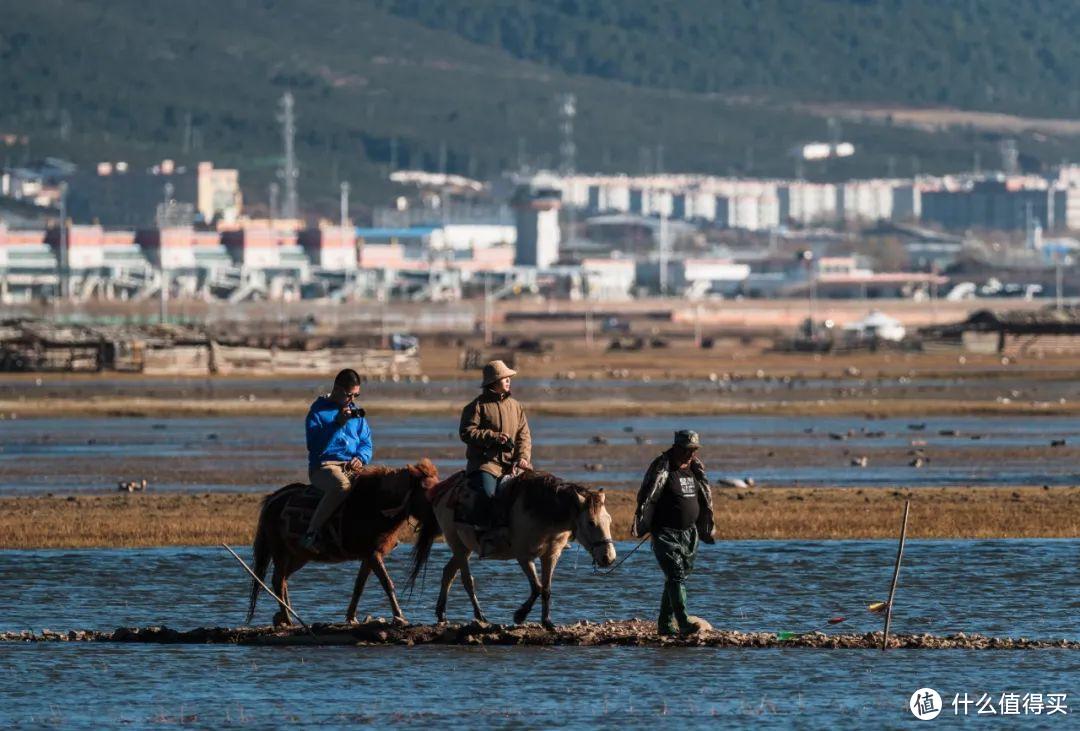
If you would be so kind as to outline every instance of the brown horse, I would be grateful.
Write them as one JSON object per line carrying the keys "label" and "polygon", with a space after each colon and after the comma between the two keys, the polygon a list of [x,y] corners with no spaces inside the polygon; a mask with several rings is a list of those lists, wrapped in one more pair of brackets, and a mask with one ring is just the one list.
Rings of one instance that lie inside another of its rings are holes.
{"label": "brown horse", "polygon": [[[542,624],[549,629],[554,627],[550,617],[550,599],[553,574],[560,555],[570,540],[575,537],[591,555],[595,564],[609,567],[615,560],[615,550],[610,531],[611,518],[604,506],[604,491],[595,491],[544,472],[527,471],[511,480],[502,488],[507,493],[500,497],[509,507],[509,542],[487,558],[518,561],[529,582],[530,595],[514,614],[514,622],[524,623],[537,598],[542,598]],[[433,541],[441,530],[453,554],[443,570],[439,597],[436,606],[436,620],[445,623],[448,590],[459,570],[462,575],[462,583],[472,604],[475,618],[479,621],[486,621],[477,599],[469,562],[470,553],[480,550],[474,527],[456,521],[454,505],[459,491],[469,489],[460,471],[428,492],[438,523],[424,522],[413,550],[409,586],[413,585],[427,561]],[[540,558],[541,573],[538,578],[534,562]]]}
{"label": "brown horse", "polygon": [[[286,510],[309,488],[303,483],[290,484],[267,496],[263,501],[253,546],[254,572],[262,579],[273,561],[272,588],[285,603],[289,603],[287,583],[289,576],[309,562],[339,562],[359,559],[361,563],[346,616],[346,622],[354,623],[358,601],[368,577],[373,570],[388,597],[395,621],[405,622],[394,587],[383,560],[397,544],[399,531],[411,517],[424,526],[437,524],[426,493],[439,482],[437,469],[429,460],[423,459],[417,464],[395,469],[381,466],[365,467],[353,479],[353,486],[340,510],[340,540],[330,542],[317,554],[301,548],[298,531],[288,531]],[[253,619],[260,586],[252,580],[247,624]],[[274,625],[290,625],[290,619],[283,607],[274,616]],[[328,523],[328,527],[339,523],[336,515]]]}

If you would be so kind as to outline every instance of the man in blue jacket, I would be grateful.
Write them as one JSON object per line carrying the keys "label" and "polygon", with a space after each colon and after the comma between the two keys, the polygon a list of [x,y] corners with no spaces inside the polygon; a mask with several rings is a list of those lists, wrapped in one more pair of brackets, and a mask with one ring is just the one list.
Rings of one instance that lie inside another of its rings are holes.
{"label": "man in blue jacket", "polygon": [[323,493],[301,544],[309,550],[316,551],[317,537],[325,522],[345,500],[351,487],[351,475],[371,462],[373,450],[370,426],[366,420],[364,410],[354,403],[360,392],[360,377],[354,369],[344,369],[337,374],[332,391],[327,395],[318,397],[312,404],[307,415],[306,424],[309,476],[311,483]]}

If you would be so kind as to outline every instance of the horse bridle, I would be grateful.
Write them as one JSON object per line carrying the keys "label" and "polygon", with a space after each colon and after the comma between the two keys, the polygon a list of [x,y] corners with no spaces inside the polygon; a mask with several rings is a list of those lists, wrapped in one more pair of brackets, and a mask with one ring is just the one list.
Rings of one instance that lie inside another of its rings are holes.
{"label": "horse bridle", "polygon": [[585,548],[591,552],[595,550],[596,548],[607,545],[614,546],[614,541],[609,538],[603,538],[596,541],[588,542]]}

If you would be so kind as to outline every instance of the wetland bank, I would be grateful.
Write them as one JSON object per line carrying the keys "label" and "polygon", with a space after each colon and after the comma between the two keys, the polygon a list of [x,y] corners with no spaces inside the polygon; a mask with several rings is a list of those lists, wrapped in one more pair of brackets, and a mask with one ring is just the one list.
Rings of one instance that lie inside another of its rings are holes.
{"label": "wetland bank", "polygon": [[[613,724],[630,713],[694,724],[719,717],[784,726],[813,707],[807,686],[831,702],[823,716],[832,727],[863,726],[866,713],[897,713],[926,675],[948,680],[949,690],[1070,690],[1078,671],[1075,607],[1061,592],[1080,583],[1077,389],[1071,358],[1027,363],[974,358],[963,364],[934,355],[925,358],[732,361],[729,367],[697,363],[685,371],[590,372],[569,360],[545,364],[514,388],[524,401],[551,404],[531,411],[537,462],[557,473],[606,489],[618,540],[626,538],[632,498],[643,469],[677,427],[698,429],[711,477],[754,478],[753,489],[714,487],[719,543],[702,549],[692,608],[726,634],[728,645],[680,647],[638,642],[655,610],[657,567],[643,548],[612,576],[598,576],[578,549],[568,551],[559,566],[554,621],[620,639],[583,646],[553,646],[537,627],[520,631],[538,644],[424,644],[388,632],[386,645],[284,646],[20,641],[0,643],[0,657],[17,671],[0,680],[4,717],[74,725],[121,723],[389,724],[451,719],[462,724]],[[5,635],[162,626],[184,633],[199,627],[236,628],[246,604],[247,579],[217,542],[248,546],[260,495],[303,477],[302,410],[326,379],[164,379],[17,377],[0,380],[0,537],[4,595],[18,597],[0,624]],[[462,460],[452,408],[475,387],[448,372],[425,381],[368,383],[363,390],[376,436],[377,460],[397,465],[428,455],[448,475]],[[843,637],[866,638],[882,628],[866,604],[885,599],[903,501],[911,498],[913,513],[892,631],[902,637],[964,637],[968,645],[942,650],[831,650]],[[311,565],[297,574],[291,586],[294,606],[313,625],[341,622],[355,567]],[[505,627],[525,588],[517,566],[476,562],[478,590],[500,638],[508,643],[517,630]],[[657,685],[680,682],[688,663],[711,680],[691,698],[660,698]],[[403,606],[419,629],[431,622],[435,583],[430,577]],[[80,687],[77,702],[15,680],[26,673],[48,673],[57,683]],[[1055,645],[1021,652],[977,650],[974,635]],[[359,610],[375,628],[388,611],[380,591],[368,590]],[[451,595],[450,624],[460,628],[470,612],[457,588]],[[117,494],[117,481],[148,479],[147,494]],[[407,545],[387,561],[395,580],[404,575]],[[304,698],[305,711],[281,712],[280,698]],[[780,632],[806,634],[806,642],[779,644]],[[380,680],[378,692],[355,679],[358,670]],[[273,610],[264,604],[255,624],[265,624]],[[916,450],[927,457],[920,467],[910,466]],[[522,704],[521,684],[534,689]],[[621,540],[620,556],[635,545]]]}

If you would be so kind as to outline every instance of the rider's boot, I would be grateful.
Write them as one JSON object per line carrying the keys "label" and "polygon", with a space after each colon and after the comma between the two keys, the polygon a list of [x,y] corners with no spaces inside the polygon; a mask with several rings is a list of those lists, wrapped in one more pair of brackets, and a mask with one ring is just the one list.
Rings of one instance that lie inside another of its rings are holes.
{"label": "rider's boot", "polygon": [[303,549],[317,554],[321,552],[317,532],[309,531],[304,534],[300,541],[300,545]]}

